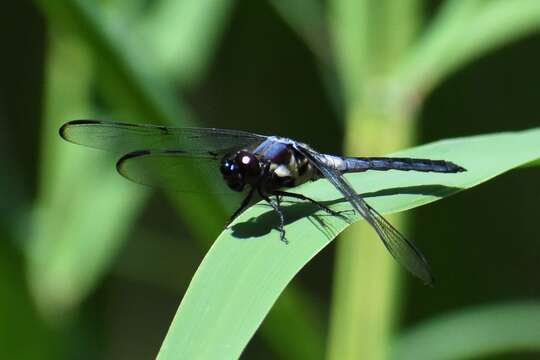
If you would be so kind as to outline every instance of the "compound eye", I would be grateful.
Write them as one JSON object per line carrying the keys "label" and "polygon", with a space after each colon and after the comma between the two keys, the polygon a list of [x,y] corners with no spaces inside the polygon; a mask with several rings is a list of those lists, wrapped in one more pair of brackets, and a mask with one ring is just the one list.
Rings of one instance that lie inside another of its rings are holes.
{"label": "compound eye", "polygon": [[224,175],[227,175],[229,172],[228,167],[224,164],[222,164],[220,168],[220,172]]}
{"label": "compound eye", "polygon": [[258,176],[260,168],[259,167],[259,162],[257,158],[252,154],[247,152],[242,151],[237,154],[237,161],[242,170],[243,173],[248,176]]}
{"label": "compound eye", "polygon": [[229,160],[227,160],[223,162],[220,168],[220,172],[225,176],[228,176],[232,174],[235,169],[235,166],[233,162]]}

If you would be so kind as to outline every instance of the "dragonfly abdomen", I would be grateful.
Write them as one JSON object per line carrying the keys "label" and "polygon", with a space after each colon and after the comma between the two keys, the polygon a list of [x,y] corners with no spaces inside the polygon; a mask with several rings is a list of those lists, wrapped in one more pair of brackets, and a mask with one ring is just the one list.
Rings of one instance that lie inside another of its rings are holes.
{"label": "dragonfly abdomen", "polygon": [[411,158],[370,157],[344,157],[345,167],[344,173],[355,172],[361,172],[369,170],[377,170],[382,171],[391,170],[412,171],[429,172],[450,173],[454,173],[466,171],[466,169],[451,162],[442,160],[419,159]]}

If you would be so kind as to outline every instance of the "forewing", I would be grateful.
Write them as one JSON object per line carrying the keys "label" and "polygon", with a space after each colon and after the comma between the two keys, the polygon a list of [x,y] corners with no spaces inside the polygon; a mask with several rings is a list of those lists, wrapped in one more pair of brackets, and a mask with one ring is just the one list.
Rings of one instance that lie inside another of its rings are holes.
{"label": "forewing", "polygon": [[161,150],[172,149],[190,153],[205,153],[212,156],[222,154],[237,149],[253,146],[265,140],[265,136],[234,130],[210,128],[180,128],[143,124],[135,124],[116,122],[106,122],[95,120],[76,120],[65,123],[60,129],[60,136],[69,142],[122,154],[139,150]]}
{"label": "forewing", "polygon": [[[169,150],[165,151],[157,150],[144,150],[129,153],[123,156],[117,163],[117,169],[120,174],[131,181],[141,184],[170,191],[194,193],[204,193],[208,192],[224,194],[234,193],[226,185],[219,170],[219,158],[205,153],[197,154],[187,154],[181,151]],[[196,177],[190,176],[196,171],[200,176]]]}
{"label": "forewing", "polygon": [[400,264],[413,274],[422,280],[427,284],[432,285],[434,281],[430,268],[425,258],[416,245],[411,241],[407,239],[398,231],[381,215],[364,201],[354,190],[338,170],[332,168],[325,164],[320,154],[310,149],[302,147],[297,147],[297,150],[301,152],[323,175],[327,179],[340,191],[353,207],[375,230],[390,253],[396,260]]}

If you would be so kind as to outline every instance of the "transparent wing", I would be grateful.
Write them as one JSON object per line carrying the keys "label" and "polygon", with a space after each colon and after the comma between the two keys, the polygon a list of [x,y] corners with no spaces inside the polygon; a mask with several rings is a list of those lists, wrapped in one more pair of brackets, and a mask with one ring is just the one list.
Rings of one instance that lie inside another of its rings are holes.
{"label": "transparent wing", "polygon": [[60,136],[66,140],[73,143],[123,154],[143,149],[156,150],[174,149],[186,152],[203,153],[210,155],[222,154],[235,149],[253,146],[265,140],[266,136],[235,130],[208,128],[176,128],[143,124],[135,124],[116,122],[106,122],[95,120],[74,120],[66,123],[59,130]]}
{"label": "transparent wing", "polygon": [[372,219],[367,221],[374,227],[382,240],[385,246],[396,260],[400,264],[413,274],[422,280],[427,285],[433,286],[435,280],[433,276],[427,260],[415,243],[405,237],[394,227],[379,213],[368,204],[364,202]]}
{"label": "transparent wing", "polygon": [[[224,194],[231,194],[233,191],[227,187],[219,170],[219,164],[220,158],[206,154],[186,153],[174,150],[144,150],[128,153],[119,159],[116,166],[119,173],[126,178],[134,182],[152,187],[181,192],[197,193],[208,192]],[[197,177],[190,176],[194,171],[201,175]]]}
{"label": "transparent wing", "polygon": [[429,285],[433,285],[434,279],[427,261],[414,242],[407,239],[397,230],[381,215],[364,201],[354,190],[338,170],[332,168],[324,163],[322,156],[314,151],[303,147],[296,147],[298,151],[305,155],[308,159],[323,175],[327,179],[341,192],[354,208],[375,230],[390,253],[400,265],[404,266],[407,270]]}

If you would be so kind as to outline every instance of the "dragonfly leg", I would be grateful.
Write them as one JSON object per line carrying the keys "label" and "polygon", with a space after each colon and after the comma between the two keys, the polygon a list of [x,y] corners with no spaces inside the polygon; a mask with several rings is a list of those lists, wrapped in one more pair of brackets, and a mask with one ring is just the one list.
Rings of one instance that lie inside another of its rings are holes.
{"label": "dragonfly leg", "polygon": [[280,220],[280,223],[278,229],[280,233],[280,240],[286,244],[288,244],[288,242],[285,237],[284,222],[284,216],[282,211],[278,203],[273,201],[265,194],[259,189],[259,194],[264,200],[270,204],[274,210],[278,215]]}
{"label": "dragonfly leg", "polygon": [[276,190],[272,192],[273,195],[285,197],[289,197],[301,200],[308,201],[315,205],[320,209],[332,215],[337,216],[343,216],[341,210],[341,212],[335,211],[331,209],[323,204],[313,199],[302,194],[288,192]]}
{"label": "dragonfly leg", "polygon": [[235,211],[227,222],[225,226],[226,229],[230,224],[249,204],[253,196],[255,189],[256,188],[251,188],[249,192],[245,198],[243,200],[239,208]]}

